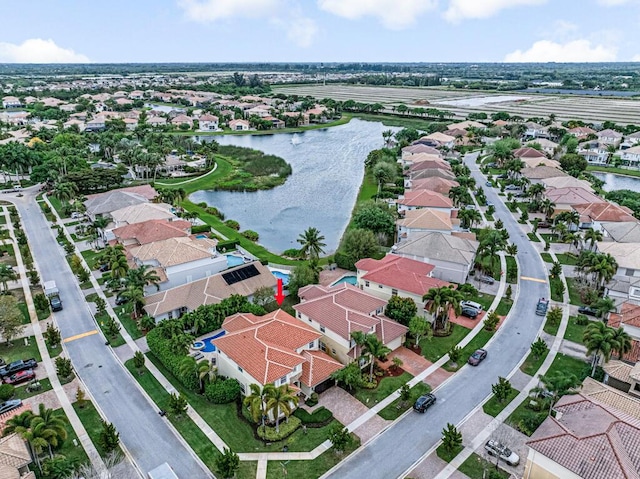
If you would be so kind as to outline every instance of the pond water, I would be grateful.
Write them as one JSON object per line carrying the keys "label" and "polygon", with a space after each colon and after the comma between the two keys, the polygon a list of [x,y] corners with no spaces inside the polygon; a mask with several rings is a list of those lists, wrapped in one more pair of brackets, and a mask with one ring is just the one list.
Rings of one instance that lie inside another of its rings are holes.
{"label": "pond water", "polygon": [[[215,140],[224,145],[234,145],[252,148],[284,158],[292,167],[292,174],[283,185],[271,190],[251,192],[203,191],[194,192],[189,198],[195,203],[204,202],[221,210],[227,219],[233,219],[239,222],[242,230],[250,229],[260,233],[260,243],[269,250],[278,253],[290,248],[299,248],[297,237],[309,227],[316,227],[325,238],[325,253],[334,252],[350,217],[364,175],[364,161],[370,151],[383,146],[382,132],[386,130],[399,130],[379,123],[354,119],[345,125],[293,134],[253,135],[236,135],[216,136]],[[207,141],[210,137],[200,138]]]}
{"label": "pond water", "polygon": [[605,182],[603,189],[607,191],[626,189],[634,191],[640,192],[640,177],[633,177],[609,173],[590,172],[595,176]]}

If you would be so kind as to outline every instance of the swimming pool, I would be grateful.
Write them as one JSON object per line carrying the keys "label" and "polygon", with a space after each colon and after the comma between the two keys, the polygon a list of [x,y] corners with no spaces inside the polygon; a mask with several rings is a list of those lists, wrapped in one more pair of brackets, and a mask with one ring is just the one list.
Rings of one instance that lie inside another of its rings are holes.
{"label": "swimming pool", "polygon": [[348,283],[352,285],[356,285],[357,283],[357,276],[348,275],[344,276],[338,280],[331,284],[331,286],[334,286],[343,283]]}
{"label": "swimming pool", "polygon": [[220,337],[224,336],[226,333],[226,331],[221,331],[216,334],[212,336],[205,338],[201,339],[200,341],[204,343],[204,348],[200,349],[200,351],[205,352],[215,352],[216,348],[212,341],[213,340]]}
{"label": "swimming pool", "polygon": [[208,238],[207,235],[203,234],[200,234],[195,236],[196,239],[204,239]]}
{"label": "swimming pool", "polygon": [[230,267],[238,266],[244,264],[244,259],[243,257],[231,254],[226,254],[227,260],[227,266]]}
{"label": "swimming pool", "polygon": [[275,270],[271,270],[272,274],[278,279],[282,279],[282,283],[283,285],[287,285],[289,283],[289,279],[290,275],[281,271]]}

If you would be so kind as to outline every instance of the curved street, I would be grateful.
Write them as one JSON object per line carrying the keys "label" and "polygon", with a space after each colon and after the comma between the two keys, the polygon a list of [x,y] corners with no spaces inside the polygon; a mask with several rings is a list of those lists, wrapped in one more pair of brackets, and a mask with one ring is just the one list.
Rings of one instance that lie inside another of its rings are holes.
{"label": "curved street", "polygon": [[[359,479],[365,477],[369,479],[384,479],[400,477],[441,440],[441,432],[447,423],[458,424],[491,393],[491,387],[499,376],[507,377],[510,373],[529,352],[530,345],[535,339],[545,318],[534,314],[538,298],[549,296],[546,270],[539,255],[494,188],[484,187],[488,201],[494,202],[496,212],[493,217],[501,219],[510,235],[509,241],[517,245],[519,266],[520,284],[519,292],[512,307],[509,320],[500,328],[487,348],[488,358],[477,368],[465,366],[436,391],[437,403],[424,414],[408,414],[366,446],[355,453],[324,477],[339,479]],[[475,163],[478,153],[465,155],[464,160],[479,185],[484,185],[486,180]]]}
{"label": "curved street", "polygon": [[91,394],[110,422],[115,425],[125,446],[140,469],[146,472],[165,462],[169,463],[181,478],[201,478],[212,477],[211,473],[200,466],[200,461],[195,458],[166,422],[151,405],[135,383],[119,362],[109,346],[105,346],[104,337],[96,332],[97,326],[92,317],[76,279],[66,261],[63,249],[58,244],[55,237],[55,230],[51,229],[35,199],[38,190],[34,187],[29,191],[24,191],[24,197],[15,199],[15,204],[21,216],[35,263],[38,267],[42,281],[56,280],[64,310],[54,313],[62,338],[66,338],[65,347],[77,373],[88,387]]}

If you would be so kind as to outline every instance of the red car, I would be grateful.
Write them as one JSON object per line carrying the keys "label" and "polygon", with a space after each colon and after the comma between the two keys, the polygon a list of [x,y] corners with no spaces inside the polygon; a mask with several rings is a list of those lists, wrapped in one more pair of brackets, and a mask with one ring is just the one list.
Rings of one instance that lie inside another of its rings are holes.
{"label": "red car", "polygon": [[21,371],[9,376],[4,378],[4,383],[9,384],[16,384],[34,379],[35,377],[35,372],[30,369],[28,370]]}

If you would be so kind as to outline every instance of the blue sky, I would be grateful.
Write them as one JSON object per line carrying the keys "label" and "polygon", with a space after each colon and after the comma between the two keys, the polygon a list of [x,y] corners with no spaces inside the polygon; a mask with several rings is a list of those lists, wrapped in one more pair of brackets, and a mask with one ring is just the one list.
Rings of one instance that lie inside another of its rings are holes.
{"label": "blue sky", "polygon": [[28,0],[21,2],[15,1],[0,2],[0,18],[5,19],[0,32],[0,62],[261,62],[328,62],[343,61],[386,62],[615,61],[640,61],[640,0],[113,0],[98,2],[83,0]]}

